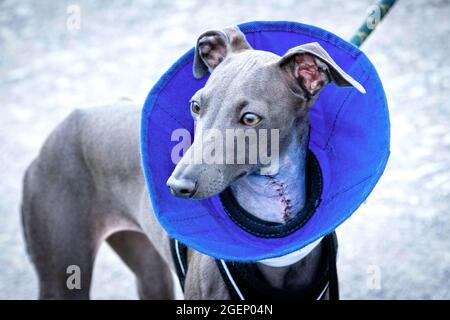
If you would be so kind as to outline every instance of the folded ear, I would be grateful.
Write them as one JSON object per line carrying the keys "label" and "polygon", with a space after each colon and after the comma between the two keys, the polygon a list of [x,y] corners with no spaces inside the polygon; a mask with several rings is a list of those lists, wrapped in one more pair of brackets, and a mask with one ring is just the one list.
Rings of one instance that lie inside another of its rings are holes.
{"label": "folded ear", "polygon": [[248,44],[244,35],[237,26],[235,27],[229,27],[219,31],[214,30],[203,33],[198,39],[196,44],[193,68],[194,78],[199,79],[205,76],[209,70],[211,73],[228,55],[246,50],[251,49],[250,45]]}
{"label": "folded ear", "polygon": [[328,83],[332,81],[337,85],[343,87],[352,86],[362,93],[366,93],[364,87],[341,69],[325,50],[321,47],[319,43],[315,42],[298,46],[291,49],[278,61],[279,66],[295,80],[294,85],[300,86],[306,93],[307,97],[315,95]]}

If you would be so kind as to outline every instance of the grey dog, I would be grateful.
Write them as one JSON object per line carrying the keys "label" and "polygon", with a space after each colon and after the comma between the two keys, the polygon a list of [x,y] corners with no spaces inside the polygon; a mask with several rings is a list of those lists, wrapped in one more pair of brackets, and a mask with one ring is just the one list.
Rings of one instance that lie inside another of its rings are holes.
{"label": "grey dog", "polygon": [[[169,299],[174,297],[174,286],[171,271],[174,267],[170,251],[168,236],[156,220],[147,193],[140,162],[139,140],[140,108],[130,101],[123,100],[113,105],[84,110],[75,110],[53,131],[44,144],[38,156],[27,169],[24,179],[22,210],[23,226],[28,251],[39,277],[39,297],[45,299],[88,299],[94,260],[101,243],[106,240],[136,276],[139,297],[146,299]],[[177,165],[167,184],[175,196],[198,199],[214,195],[229,187],[242,207],[258,218],[283,224],[300,212],[305,202],[305,168],[309,130],[309,113],[323,87],[330,82],[363,90],[361,86],[341,69],[318,43],[310,43],[293,48],[281,57],[272,53],[252,49],[238,28],[227,28],[221,31],[210,31],[201,35],[197,41],[193,76],[200,77],[211,71],[207,84],[192,97],[190,107],[197,127],[224,131],[228,128],[279,128],[279,149],[280,167],[277,173],[266,175],[259,174],[264,164],[224,164],[192,165],[185,160],[192,147]],[[230,296],[213,258],[189,249],[184,295],[186,299],[228,299]],[[320,243],[309,255],[294,264],[282,267],[273,267],[257,262],[258,268],[271,286],[284,289],[308,287],[317,271],[323,251]],[[67,288],[67,268],[72,265],[80,266],[81,274],[81,287],[74,289]]]}

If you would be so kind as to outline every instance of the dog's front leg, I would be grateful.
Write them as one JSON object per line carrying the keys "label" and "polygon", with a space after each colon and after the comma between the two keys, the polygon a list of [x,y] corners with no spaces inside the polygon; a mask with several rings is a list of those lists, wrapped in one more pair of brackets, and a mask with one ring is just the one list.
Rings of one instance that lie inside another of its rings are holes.
{"label": "dog's front leg", "polygon": [[199,300],[208,299],[227,300],[231,298],[214,259],[208,256],[199,253],[195,251],[190,250],[188,260],[188,270],[185,282],[185,290],[184,294],[186,300]]}

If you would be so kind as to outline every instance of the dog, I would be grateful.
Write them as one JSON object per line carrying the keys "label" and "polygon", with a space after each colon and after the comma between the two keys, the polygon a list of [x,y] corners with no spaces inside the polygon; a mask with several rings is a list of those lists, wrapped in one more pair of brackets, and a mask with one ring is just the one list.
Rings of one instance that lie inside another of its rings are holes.
{"label": "dog", "polygon": [[[50,134],[37,157],[26,170],[23,183],[22,216],[24,234],[29,255],[36,269],[39,280],[39,299],[88,299],[94,260],[100,245],[105,239],[136,276],[139,297],[143,299],[174,299],[174,284],[171,272],[177,269],[172,258],[169,237],[153,215],[141,166],[139,142],[140,107],[128,100],[122,100],[112,105],[74,111]],[[324,86],[331,82],[341,86],[356,86],[360,85],[344,72],[318,43],[309,43],[291,49],[282,57],[272,53],[252,49],[238,28],[234,27],[218,31],[208,31],[197,39],[193,75],[198,78],[211,73],[206,85],[191,98],[190,107],[196,128],[224,131],[229,128],[279,129],[279,168],[277,172],[261,173],[267,167],[262,163],[193,165],[188,160],[200,139],[196,139],[176,167],[166,184],[174,196],[192,199],[203,199],[219,193],[228,188],[242,207],[257,218],[274,223],[284,223],[297,216],[305,204],[306,192],[306,161],[309,138],[309,113]],[[213,258],[188,248],[184,295],[185,299],[230,299],[230,293]],[[294,263],[280,267],[274,267],[262,262],[254,264],[267,283],[273,288],[286,290],[310,287],[314,281],[326,251],[322,242],[318,242],[309,254]],[[80,286],[74,290],[67,287],[68,266],[77,265],[81,272]],[[326,292],[321,298],[325,299],[330,296]]]}

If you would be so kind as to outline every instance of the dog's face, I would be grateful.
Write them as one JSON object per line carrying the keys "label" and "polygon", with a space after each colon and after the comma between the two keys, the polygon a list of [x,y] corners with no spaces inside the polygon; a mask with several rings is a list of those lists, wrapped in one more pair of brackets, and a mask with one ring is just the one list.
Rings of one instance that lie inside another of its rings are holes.
{"label": "dog's face", "polygon": [[[194,94],[190,101],[190,110],[195,123],[195,138],[192,145],[178,164],[167,183],[174,195],[187,198],[205,198],[221,192],[235,180],[245,175],[254,173],[275,174],[278,168],[275,156],[282,154],[298,124],[307,120],[308,113],[322,88],[331,80],[339,85],[361,87],[358,83],[342,71],[317,43],[308,44],[294,48],[282,57],[268,52],[251,49],[244,36],[238,28],[229,28],[222,31],[210,31],[201,35],[197,42],[193,74],[197,78],[203,77],[208,71],[212,73],[204,87]],[[201,161],[192,161],[200,159],[194,153],[200,154]]]}

